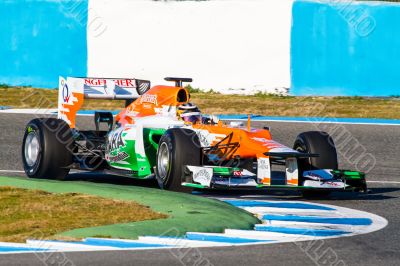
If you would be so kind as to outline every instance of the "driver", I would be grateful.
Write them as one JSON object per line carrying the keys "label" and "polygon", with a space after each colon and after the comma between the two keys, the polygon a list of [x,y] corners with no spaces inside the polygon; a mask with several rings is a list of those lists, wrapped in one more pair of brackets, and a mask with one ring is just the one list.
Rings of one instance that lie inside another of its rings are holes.
{"label": "driver", "polygon": [[186,103],[179,106],[178,107],[177,114],[180,119],[186,122],[195,124],[197,123],[201,123],[202,121],[202,117],[201,112],[197,106],[191,103]]}

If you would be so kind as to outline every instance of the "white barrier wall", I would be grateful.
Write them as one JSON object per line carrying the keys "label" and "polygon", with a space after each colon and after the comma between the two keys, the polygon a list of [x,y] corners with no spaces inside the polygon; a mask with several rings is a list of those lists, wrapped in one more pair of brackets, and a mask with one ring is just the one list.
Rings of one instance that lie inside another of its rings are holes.
{"label": "white barrier wall", "polygon": [[194,81],[192,86],[204,89],[224,90],[244,88],[248,90],[271,90],[275,88],[290,87],[290,37],[292,0],[222,0],[200,1],[162,1],[140,0],[90,0],[89,4],[88,35],[88,75],[93,76],[122,77],[133,77],[149,79],[155,84],[165,84],[163,78],[167,76],[192,77]]}

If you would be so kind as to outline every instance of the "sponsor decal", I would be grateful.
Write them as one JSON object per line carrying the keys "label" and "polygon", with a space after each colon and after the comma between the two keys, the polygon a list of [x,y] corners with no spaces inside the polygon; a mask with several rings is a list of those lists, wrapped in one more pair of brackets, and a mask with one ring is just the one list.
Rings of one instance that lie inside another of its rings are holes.
{"label": "sponsor decal", "polygon": [[318,179],[319,179],[323,178],[319,175],[315,173],[311,172],[312,173],[308,173],[307,176],[308,177],[314,177]]}
{"label": "sponsor decal", "polygon": [[148,103],[156,105],[158,104],[157,97],[157,95],[148,94],[144,94],[146,95],[141,96],[140,101],[141,104],[146,103]]}
{"label": "sponsor decal", "polygon": [[129,105],[127,109],[126,108],[126,113],[124,113],[128,116],[136,116],[140,113],[135,110],[136,108],[136,104],[134,103],[130,105]]}
{"label": "sponsor decal", "polygon": [[340,184],[336,182],[329,181],[324,183],[327,185],[328,185],[336,187],[342,187],[342,183],[340,183]]}
{"label": "sponsor decal", "polygon": [[201,143],[203,147],[208,147],[212,144],[207,140],[207,137],[203,134],[198,134],[200,142]]}
{"label": "sponsor decal", "polygon": [[[115,79],[111,80],[114,81],[115,85],[119,87],[130,88],[134,88],[136,87],[134,79]],[[85,79],[85,85],[93,87],[94,86],[100,86],[105,87],[107,84],[107,79]]]}
{"label": "sponsor decal", "polygon": [[140,95],[143,95],[150,87],[150,82],[146,81],[137,81],[138,83],[137,82],[138,86],[138,91]]}
{"label": "sponsor decal", "polygon": [[192,166],[188,166],[188,168],[193,174],[193,181],[205,186],[209,187],[210,186],[213,175],[213,170],[212,168],[208,168]]}
{"label": "sponsor decal", "polygon": [[230,187],[237,187],[241,186],[245,187],[250,186],[254,187],[257,186],[257,182],[254,179],[250,178],[245,179],[235,178],[215,178],[214,180],[214,184],[219,185]]}
{"label": "sponsor decal", "polygon": [[27,132],[30,133],[34,131],[32,128],[32,127],[29,126],[27,129]]}
{"label": "sponsor decal", "polygon": [[212,176],[210,175],[209,171],[208,171],[205,169],[201,169],[201,170],[195,173],[194,175],[194,179],[197,180],[210,180]]}
{"label": "sponsor decal", "polygon": [[132,79],[121,79],[119,80],[114,80],[114,81],[116,85],[117,86],[127,88],[127,87],[131,88],[135,88],[136,86],[134,82],[136,81]]}
{"label": "sponsor decal", "polygon": [[92,86],[106,86],[107,81],[105,80],[107,79],[85,79],[85,85]]}
{"label": "sponsor decal", "polygon": [[[234,156],[235,152],[236,152],[240,145],[238,142],[233,142],[233,132],[227,136],[219,134],[211,134],[207,135],[208,137],[212,136],[215,140],[213,142],[217,141],[221,138],[224,138],[211,147],[206,146],[206,149],[204,150],[205,154],[211,162],[215,165],[222,165],[225,161],[230,160],[229,165],[233,167],[237,166],[238,160]],[[203,130],[198,133],[202,134]],[[208,132],[207,130],[203,132]],[[206,140],[209,141],[210,139]]]}
{"label": "sponsor decal", "polygon": [[[209,131],[205,130],[199,130],[197,136],[198,134],[200,142],[203,148],[204,147],[208,147],[212,146],[213,143],[218,142],[217,145],[221,143],[222,141],[226,139],[227,136],[223,134],[218,134],[210,133]],[[233,137],[230,137],[230,141],[232,138]],[[228,144],[230,144],[229,142]]]}
{"label": "sponsor decal", "polygon": [[62,91],[62,97],[64,102],[67,103],[68,103],[70,98],[68,85],[67,84],[64,80],[61,81]]}
{"label": "sponsor decal", "polygon": [[136,111],[131,111],[127,110],[126,113],[127,116],[135,117],[136,116],[140,113]]}
{"label": "sponsor decal", "polygon": [[325,182],[321,181],[309,180],[305,180],[303,185],[306,186],[318,188],[338,188],[343,189],[341,188],[346,188],[347,186],[344,182],[340,181],[327,181]]}
{"label": "sponsor decal", "polygon": [[265,170],[269,170],[270,166],[269,168],[269,159],[268,161],[264,159],[259,159],[258,165],[258,169]]}
{"label": "sponsor decal", "polygon": [[126,152],[123,152],[119,153],[115,156],[109,156],[108,160],[111,162],[117,162],[127,160],[125,159],[129,158],[129,156]]}
{"label": "sponsor decal", "polygon": [[153,104],[150,104],[146,103],[141,106],[145,109],[153,109]]}
{"label": "sponsor decal", "polygon": [[233,176],[239,177],[237,176],[243,176],[243,172],[241,171],[233,171]]}
{"label": "sponsor decal", "polygon": [[258,158],[257,173],[257,177],[260,182],[265,184],[270,185],[271,173],[270,166],[270,162],[269,158]]}
{"label": "sponsor decal", "polygon": [[297,186],[298,184],[298,179],[299,175],[297,159],[295,158],[288,158],[286,161],[286,174],[287,184],[289,185],[293,185]]}
{"label": "sponsor decal", "polygon": [[283,147],[278,148],[274,148],[270,149],[270,152],[283,153],[299,153],[299,152],[287,147],[281,146]]}
{"label": "sponsor decal", "polygon": [[273,140],[266,139],[264,138],[260,138],[254,137],[252,139],[258,142],[262,142],[264,147],[265,146],[268,147],[270,149],[282,148],[286,148],[285,146]]}
{"label": "sponsor decal", "polygon": [[119,130],[111,135],[109,141],[109,150],[115,150],[120,148],[121,147],[125,147],[126,145],[122,137],[123,130]]}
{"label": "sponsor decal", "polygon": [[218,142],[222,142],[227,136],[224,134],[217,134],[211,133],[207,130],[197,130],[196,132],[199,138],[202,147],[208,147],[212,146],[213,143]]}

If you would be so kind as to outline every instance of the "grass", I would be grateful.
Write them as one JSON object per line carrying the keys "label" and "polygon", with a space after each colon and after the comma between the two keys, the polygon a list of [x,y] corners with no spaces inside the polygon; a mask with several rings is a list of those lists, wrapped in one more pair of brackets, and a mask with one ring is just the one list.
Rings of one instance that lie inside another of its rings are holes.
{"label": "grass", "polygon": [[56,194],[38,190],[32,190],[10,187],[0,187],[0,241],[13,242],[24,242],[28,239],[51,239],[55,235],[68,230],[120,223],[168,218],[166,215],[152,211],[149,207],[138,204],[132,201],[125,201],[109,199],[77,193],[70,193]]}
{"label": "grass", "polygon": [[[203,93],[199,89],[189,88],[192,96],[192,101],[198,105],[204,113],[211,114],[240,114],[249,113],[258,115],[275,116],[341,117],[362,118],[377,118],[400,119],[400,101],[398,97],[380,98],[350,97],[305,97],[279,96],[259,93],[253,96],[223,95],[215,93]],[[4,88],[0,87],[0,106],[8,106],[22,108],[57,108],[57,90],[44,90],[29,88]],[[118,110],[124,108],[124,101],[96,100],[86,100],[83,109],[107,109]]]}
{"label": "grass", "polygon": [[[164,219],[159,219],[111,224],[114,220],[105,225],[74,229],[57,234],[54,238],[59,239],[82,239],[88,237],[123,238],[124,239],[136,239],[140,236],[182,236],[187,232],[206,232],[219,233],[223,232],[225,228],[249,230],[253,229],[255,224],[261,223],[258,219],[251,214],[221,201],[206,198],[183,193],[178,193],[157,189],[153,189],[137,186],[115,185],[107,183],[95,183],[80,181],[63,181],[32,179],[12,177],[4,177],[0,176],[0,187],[12,187],[24,189],[29,189],[45,191],[50,193],[65,194],[75,193],[89,195],[106,199],[128,202],[132,201],[145,206],[149,206],[153,211],[169,215]],[[90,218],[75,216],[81,220]],[[6,212],[0,211],[1,215]]]}

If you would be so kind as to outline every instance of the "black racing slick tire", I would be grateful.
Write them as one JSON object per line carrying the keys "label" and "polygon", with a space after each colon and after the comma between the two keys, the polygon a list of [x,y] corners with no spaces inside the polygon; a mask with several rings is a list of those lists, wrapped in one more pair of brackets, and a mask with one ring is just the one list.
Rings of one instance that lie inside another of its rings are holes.
{"label": "black racing slick tire", "polygon": [[294,145],[294,149],[298,151],[306,153],[319,154],[319,157],[314,157],[302,160],[301,159],[300,165],[300,169],[304,171],[318,169],[338,169],[338,160],[336,148],[333,140],[328,133],[317,131],[310,131],[299,134],[295,141]]}
{"label": "black racing slick tire", "polygon": [[[303,172],[308,170],[323,169],[338,169],[338,160],[336,148],[333,140],[329,134],[325,132],[315,131],[310,131],[299,134],[295,141],[294,145],[294,149],[298,151],[306,153],[319,154],[319,157],[315,157],[304,159],[299,159],[299,172],[301,177],[303,176]],[[304,198],[325,198],[330,195],[330,191],[314,190],[303,190],[302,194]]]}
{"label": "black racing slick tire", "polygon": [[157,163],[155,172],[158,183],[161,189],[165,189],[180,192],[191,192],[192,189],[182,186],[182,177],[185,165],[200,166],[201,164],[201,148],[200,141],[196,133],[192,130],[179,128],[168,129],[165,134],[161,137],[157,153]]}
{"label": "black racing slick tire", "polygon": [[29,178],[53,179],[62,180],[67,176],[70,170],[68,167],[73,163],[72,148],[73,150],[73,137],[72,132],[68,124],[62,120],[51,118],[43,118],[41,119],[34,119],[27,124],[24,135],[22,149],[22,159],[25,172]]}

